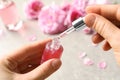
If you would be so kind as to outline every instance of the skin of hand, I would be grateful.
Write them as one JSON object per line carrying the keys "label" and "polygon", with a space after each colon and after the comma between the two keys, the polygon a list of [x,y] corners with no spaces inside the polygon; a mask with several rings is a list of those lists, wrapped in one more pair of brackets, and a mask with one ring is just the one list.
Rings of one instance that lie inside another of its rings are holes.
{"label": "skin of hand", "polygon": [[46,40],[41,42],[36,42],[23,47],[15,51],[3,58],[1,58],[0,63],[0,80],[43,80],[49,76],[57,70],[61,65],[61,61],[58,59],[51,59],[47,61],[40,65],[40,61],[42,56],[42,54],[43,53],[46,43],[52,40]]}
{"label": "skin of hand", "polygon": [[117,60],[118,64],[120,64],[120,41],[119,43],[120,39],[120,5],[93,5],[95,6],[90,6],[86,8],[87,15],[85,17],[85,22],[87,26],[94,29],[97,33],[92,37],[92,41],[95,43],[99,43],[103,41],[105,41],[104,46],[103,44],[103,49],[107,51],[108,50],[112,48],[114,52],[116,60]]}

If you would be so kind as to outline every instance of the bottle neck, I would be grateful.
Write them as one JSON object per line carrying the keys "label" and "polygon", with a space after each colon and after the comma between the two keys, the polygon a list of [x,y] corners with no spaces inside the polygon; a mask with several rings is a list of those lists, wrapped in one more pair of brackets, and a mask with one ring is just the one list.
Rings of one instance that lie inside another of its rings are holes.
{"label": "bottle neck", "polygon": [[51,41],[53,42],[48,43],[47,48],[47,49],[54,50],[58,50],[59,49],[61,45],[60,42],[58,38],[55,38]]}
{"label": "bottle neck", "polygon": [[52,43],[51,48],[53,45],[53,48],[58,49],[60,49],[58,48],[62,45],[60,43],[59,38],[54,38],[52,41]]}

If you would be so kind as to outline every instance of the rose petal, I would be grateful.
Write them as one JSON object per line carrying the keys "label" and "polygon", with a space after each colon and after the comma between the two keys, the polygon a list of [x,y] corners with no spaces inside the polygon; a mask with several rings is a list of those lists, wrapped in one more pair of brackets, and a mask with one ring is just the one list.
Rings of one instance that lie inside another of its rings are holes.
{"label": "rose petal", "polygon": [[3,34],[3,31],[4,30],[0,29],[0,38]]}
{"label": "rose petal", "polygon": [[37,38],[36,35],[32,35],[28,37],[29,42],[30,41],[34,41],[38,39]]}
{"label": "rose petal", "polygon": [[65,10],[63,11],[67,12],[71,9],[72,5],[70,3],[66,3],[68,4],[65,4],[61,6],[62,10]]}
{"label": "rose petal", "polygon": [[83,16],[86,14],[85,11],[85,9],[88,5],[89,0],[74,0],[73,2],[73,6],[78,10],[82,12]]}
{"label": "rose petal", "polygon": [[98,67],[101,69],[105,69],[107,66],[106,62],[104,61],[98,63]]}
{"label": "rose petal", "polygon": [[86,52],[82,52],[81,54],[80,52],[79,58],[83,59],[86,55],[87,56]]}
{"label": "rose petal", "polygon": [[86,58],[83,59],[83,64],[88,65],[89,66],[94,64],[94,63],[91,59],[86,57]]}
{"label": "rose petal", "polygon": [[87,34],[93,34],[94,31],[90,28],[89,27],[85,27],[83,30],[84,33]]}

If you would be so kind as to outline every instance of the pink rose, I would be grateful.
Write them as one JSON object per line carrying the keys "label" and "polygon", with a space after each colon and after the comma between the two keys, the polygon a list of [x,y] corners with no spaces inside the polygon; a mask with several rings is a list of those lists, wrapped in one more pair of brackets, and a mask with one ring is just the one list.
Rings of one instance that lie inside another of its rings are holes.
{"label": "pink rose", "polygon": [[39,14],[39,18],[38,22],[41,29],[44,33],[50,34],[54,34],[62,32],[68,28],[65,26],[64,25],[64,21],[66,17],[66,14],[64,10],[63,10],[59,7],[55,5],[51,5],[49,6],[43,7],[40,12]]}
{"label": "pink rose", "polygon": [[72,4],[67,4],[63,6],[62,7],[62,8],[65,12],[66,10],[67,16],[65,20],[64,24],[69,27],[71,26],[72,22],[80,17],[83,17],[85,14],[85,9],[88,4],[88,0],[74,0]]}
{"label": "pink rose", "polygon": [[74,8],[72,8],[67,12],[67,16],[65,20],[64,25],[67,25],[69,28],[72,24],[72,22],[80,17],[82,17],[83,14],[81,13],[82,12]]}
{"label": "pink rose", "polygon": [[31,0],[26,4],[25,9],[25,13],[28,19],[38,19],[38,16],[40,11],[43,6],[43,3],[39,0]]}
{"label": "pink rose", "polygon": [[72,3],[73,7],[74,7],[81,12],[82,12],[83,15],[85,15],[85,8],[88,6],[89,0],[73,0],[73,5]]}

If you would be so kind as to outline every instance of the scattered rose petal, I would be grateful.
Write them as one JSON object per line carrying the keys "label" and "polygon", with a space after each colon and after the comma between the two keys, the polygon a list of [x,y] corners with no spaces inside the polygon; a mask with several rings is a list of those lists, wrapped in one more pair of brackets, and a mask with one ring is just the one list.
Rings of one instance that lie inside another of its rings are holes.
{"label": "scattered rose petal", "polygon": [[3,31],[4,30],[0,29],[0,37],[3,36]]}
{"label": "scattered rose petal", "polygon": [[90,28],[89,27],[85,27],[83,30],[84,33],[87,34],[93,34],[94,31]]}
{"label": "scattered rose petal", "polygon": [[25,11],[26,17],[29,19],[38,19],[38,16],[41,9],[44,5],[43,4],[40,0],[30,0],[27,4],[26,2]]}
{"label": "scattered rose petal", "polygon": [[30,41],[34,41],[38,39],[37,38],[36,35],[32,35],[28,37],[29,42]]}
{"label": "scattered rose petal", "polygon": [[64,25],[64,21],[66,17],[66,15],[65,11],[60,8],[59,6],[55,5],[49,5],[51,6],[46,6],[42,8],[39,14],[39,18],[38,22],[40,27],[42,31],[43,32],[49,34],[56,34],[62,32],[68,28],[65,26]]}
{"label": "scattered rose petal", "polygon": [[82,52],[81,54],[80,52],[79,58],[83,59],[83,58],[87,56],[86,52]]}
{"label": "scattered rose petal", "polygon": [[86,58],[83,59],[83,62],[84,64],[89,66],[94,64],[94,63],[91,59],[86,57]]}
{"label": "scattered rose petal", "polygon": [[103,61],[98,63],[98,67],[101,69],[105,69],[107,66],[106,62]]}

